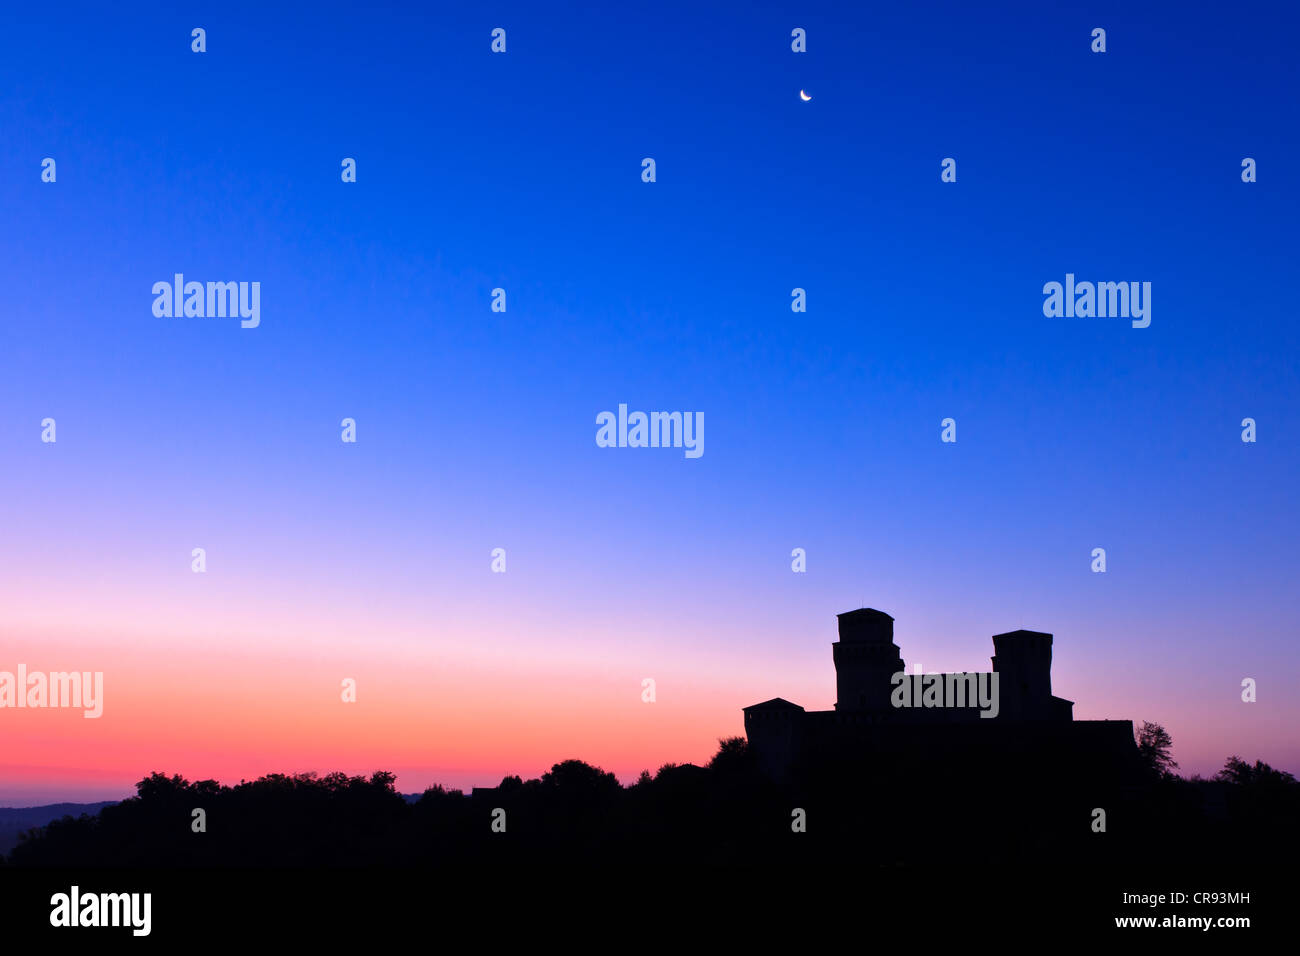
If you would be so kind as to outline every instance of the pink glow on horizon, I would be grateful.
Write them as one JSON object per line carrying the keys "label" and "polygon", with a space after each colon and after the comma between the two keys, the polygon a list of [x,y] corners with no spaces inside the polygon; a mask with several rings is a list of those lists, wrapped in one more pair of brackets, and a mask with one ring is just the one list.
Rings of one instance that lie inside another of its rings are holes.
{"label": "pink glow on horizon", "polygon": [[[535,777],[560,760],[576,757],[614,772],[626,783],[666,762],[706,762],[721,737],[744,734],[740,708],[779,695],[813,710],[834,706],[833,621],[811,636],[759,644],[749,639],[742,621],[734,632],[656,640],[649,625],[611,642],[595,627],[516,630],[512,623],[442,626],[430,639],[410,620],[370,621],[365,640],[345,625],[316,629],[275,619],[252,631],[232,626],[227,615],[176,617],[148,613],[91,623],[63,608],[38,627],[33,612],[20,631],[0,631],[0,670],[102,670],[105,674],[105,714],[95,721],[68,710],[0,710],[7,742],[0,771],[0,805],[117,798],[133,793],[133,784],[152,771],[231,783],[273,772],[394,770],[402,792],[415,792],[435,783],[461,788],[496,785],[505,774]],[[1230,753],[1293,770],[1297,751],[1286,710],[1244,707],[1206,664],[1208,677],[1151,685],[1142,666],[1118,672],[1095,649],[1068,634],[1056,640],[1054,691],[1076,701],[1076,719],[1156,719],[1172,733],[1182,772],[1212,775]],[[900,622],[895,635],[910,669],[919,660],[927,671],[988,668],[989,637],[936,638]],[[340,683],[347,676],[358,681],[358,703],[340,701]],[[657,680],[657,703],[641,702],[642,678]]]}

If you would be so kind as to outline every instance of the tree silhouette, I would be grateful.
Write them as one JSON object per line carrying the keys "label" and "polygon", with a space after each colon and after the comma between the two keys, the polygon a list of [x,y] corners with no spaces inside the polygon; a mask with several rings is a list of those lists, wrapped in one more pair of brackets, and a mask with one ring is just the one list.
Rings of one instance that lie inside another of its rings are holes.
{"label": "tree silhouette", "polygon": [[1235,755],[1228,758],[1222,770],[1217,774],[1215,779],[1221,782],[1243,785],[1283,785],[1296,783],[1295,777],[1288,772],[1276,770],[1262,761],[1257,760],[1253,766]]}
{"label": "tree silhouette", "polygon": [[[499,787],[466,794],[434,784],[413,802],[397,793],[394,774],[271,774],[231,786],[154,772],[137,784],[138,795],[86,817],[56,819],[16,845],[6,862],[20,866],[446,866],[476,863],[499,867],[554,861],[601,865],[642,856],[650,846],[659,858],[695,865],[717,864],[799,868],[835,865],[849,856],[872,866],[909,866],[943,852],[974,826],[995,826],[1000,837],[991,859],[1009,864],[1045,859],[1142,861],[1155,856],[1185,862],[1229,861],[1243,844],[1262,846],[1264,855],[1285,863],[1300,853],[1300,783],[1288,773],[1232,755],[1214,781],[1189,781],[1172,774],[1171,736],[1157,723],[1146,722],[1138,735],[1141,764],[1131,754],[1113,764],[1051,763],[1050,742],[1025,761],[1022,750],[967,752],[961,739],[939,750],[891,753],[888,763],[849,761],[833,753],[784,781],[764,777],[743,738],[723,738],[707,766],[668,763],[624,788],[613,774],[578,759],[558,762],[539,778],[504,777]],[[1087,809],[1102,804],[1128,825],[1102,844],[1092,837]],[[791,807],[805,808],[816,826],[792,837]],[[952,801],[951,780],[971,780],[964,807]],[[194,808],[205,809],[206,831],[192,830]],[[506,811],[507,830],[491,829],[498,809]]]}
{"label": "tree silhouette", "polygon": [[551,770],[543,774],[541,779],[544,787],[553,788],[567,794],[589,796],[602,796],[616,792],[621,788],[615,775],[576,759],[569,759],[553,765]]}
{"label": "tree silhouette", "polygon": [[1173,771],[1180,765],[1171,756],[1172,739],[1162,725],[1144,720],[1137,734],[1138,753],[1142,761],[1153,773],[1162,778],[1174,777]]}
{"label": "tree silhouette", "polygon": [[749,757],[748,741],[739,735],[727,738],[719,738],[719,750],[711,759],[707,766],[712,770],[719,770],[724,772],[745,767],[748,763]]}

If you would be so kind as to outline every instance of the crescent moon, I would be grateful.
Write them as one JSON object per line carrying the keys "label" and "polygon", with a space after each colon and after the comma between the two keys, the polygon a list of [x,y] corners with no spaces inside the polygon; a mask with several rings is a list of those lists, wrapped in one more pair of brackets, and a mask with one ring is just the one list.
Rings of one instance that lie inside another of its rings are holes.
{"label": "crescent moon", "polygon": [[799,93],[800,99],[806,102],[810,101],[812,97],[805,92],[802,88]]}

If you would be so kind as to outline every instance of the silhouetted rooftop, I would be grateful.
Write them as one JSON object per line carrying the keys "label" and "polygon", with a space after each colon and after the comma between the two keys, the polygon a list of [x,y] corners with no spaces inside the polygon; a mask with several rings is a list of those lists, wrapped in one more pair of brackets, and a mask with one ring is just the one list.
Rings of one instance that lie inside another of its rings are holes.
{"label": "silhouetted rooftop", "polygon": [[872,608],[863,607],[852,611],[842,613],[837,615],[837,619],[878,618],[886,619],[892,622],[895,619],[890,615],[882,611]]}
{"label": "silhouetted rooftop", "polygon": [[1013,631],[995,635],[993,637],[994,641],[1008,638],[1015,639],[1039,639],[1046,638],[1050,641],[1054,635],[1044,632],[1040,632],[1023,629],[1018,629]]}
{"label": "silhouetted rooftop", "polygon": [[742,709],[746,711],[791,709],[803,712],[804,708],[787,700],[777,697]]}

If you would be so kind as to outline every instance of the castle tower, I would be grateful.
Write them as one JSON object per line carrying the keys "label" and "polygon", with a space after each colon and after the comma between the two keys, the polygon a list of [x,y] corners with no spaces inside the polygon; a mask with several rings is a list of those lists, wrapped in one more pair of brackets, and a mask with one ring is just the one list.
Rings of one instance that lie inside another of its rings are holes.
{"label": "castle tower", "polygon": [[995,654],[992,658],[992,669],[999,674],[1000,711],[1004,718],[1014,720],[1039,720],[1052,718],[1055,714],[1051,684],[1052,634],[1023,630],[1018,630],[993,636]]}
{"label": "castle tower", "polygon": [[869,607],[837,615],[839,640],[832,645],[837,677],[837,697],[836,710],[890,710],[891,679],[894,674],[905,671],[900,649],[893,641],[893,617],[883,612]]}
{"label": "castle tower", "polygon": [[796,761],[802,744],[803,719],[806,715],[805,709],[781,698],[772,699],[743,709],[745,731],[750,746],[763,773],[775,779],[782,779],[790,772]]}

